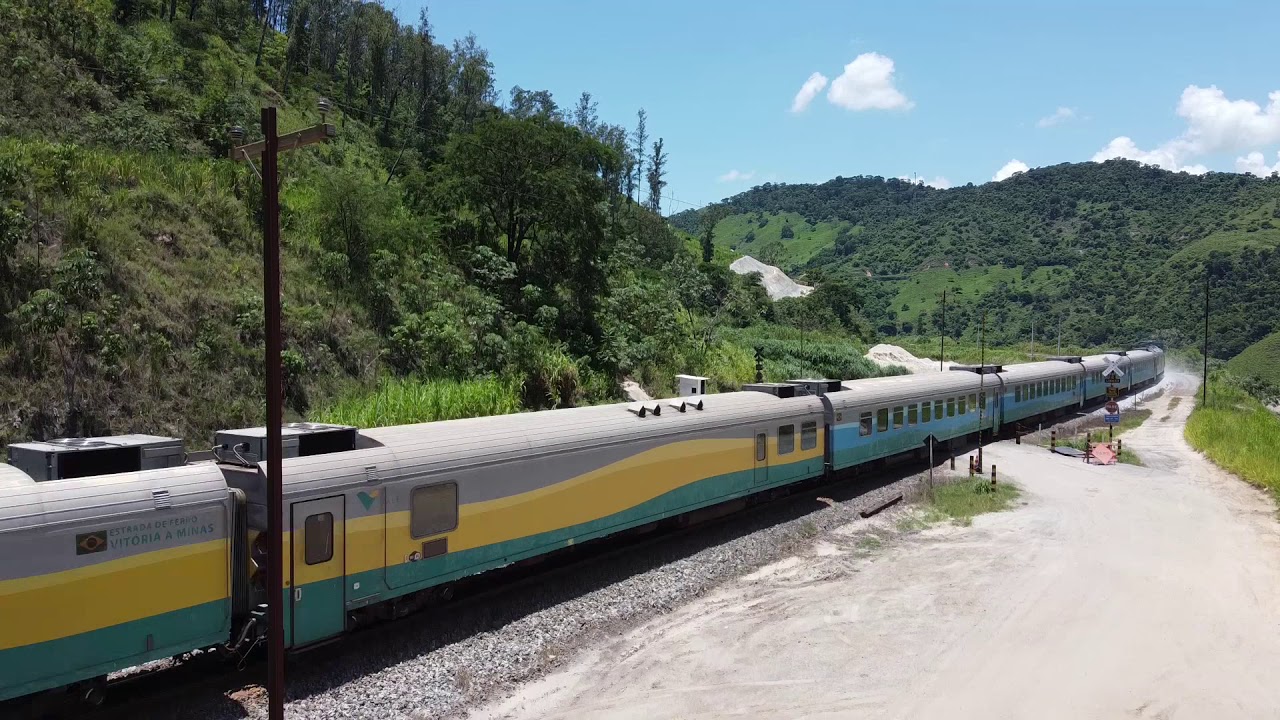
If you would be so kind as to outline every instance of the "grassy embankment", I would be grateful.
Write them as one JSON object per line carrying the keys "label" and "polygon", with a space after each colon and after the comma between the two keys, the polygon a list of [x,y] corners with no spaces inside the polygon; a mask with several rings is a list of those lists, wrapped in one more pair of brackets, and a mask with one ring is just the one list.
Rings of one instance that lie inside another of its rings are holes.
{"label": "grassy embankment", "polygon": [[1006,510],[1021,493],[1017,485],[1006,481],[1000,481],[993,489],[988,478],[971,479],[957,477],[953,482],[944,481],[933,488],[932,497],[925,495],[923,507],[908,512],[898,523],[899,529],[907,532],[921,529],[940,522],[951,521],[958,525],[969,526],[975,515]]}
{"label": "grassy embankment", "polygon": [[[989,344],[984,351],[979,344],[969,341],[957,341],[948,337],[945,350],[946,360],[963,364],[977,364],[984,359],[989,364],[1010,364],[1044,360],[1048,356],[1057,354],[1057,345],[1037,342],[1033,354],[1030,342],[994,347]],[[884,342],[897,345],[918,357],[927,357],[937,361],[939,357],[940,339],[936,336],[902,336],[885,338]],[[1089,355],[1103,353],[1102,349],[1089,349],[1063,344],[1062,355]]]}
{"label": "grassy embankment", "polygon": [[1190,416],[1185,429],[1185,435],[1189,443],[1216,464],[1253,484],[1267,489],[1280,499],[1280,419],[1260,402],[1244,391],[1211,377],[1207,405],[1197,397],[1197,406]]}
{"label": "grassy embankment", "polygon": [[357,392],[346,394],[329,407],[312,415],[311,420],[317,422],[343,424],[367,428],[513,413],[522,409],[519,389],[514,382],[488,378],[470,381],[395,379],[384,383],[373,393]]}

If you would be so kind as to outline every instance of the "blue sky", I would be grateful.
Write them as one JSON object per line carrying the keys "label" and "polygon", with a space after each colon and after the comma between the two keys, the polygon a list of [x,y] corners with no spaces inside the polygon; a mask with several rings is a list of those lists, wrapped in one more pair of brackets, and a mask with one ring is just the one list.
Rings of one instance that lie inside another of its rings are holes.
{"label": "blue sky", "polygon": [[[583,89],[594,93],[603,120],[632,127],[638,107],[646,108],[650,135],[664,138],[670,161],[667,212],[716,200],[765,181],[820,182],[838,175],[913,176],[942,186],[987,182],[1024,164],[1033,167],[1118,154],[1171,169],[1269,172],[1280,165],[1280,2],[1000,3],[705,2],[698,0],[641,3],[459,0],[430,4],[427,11],[440,41],[475,33],[495,64],[496,84],[504,99],[512,86],[551,90],[561,106],[571,106]],[[421,4],[410,0],[387,0],[404,21],[415,21]],[[796,97],[811,76],[821,88],[806,105]]]}

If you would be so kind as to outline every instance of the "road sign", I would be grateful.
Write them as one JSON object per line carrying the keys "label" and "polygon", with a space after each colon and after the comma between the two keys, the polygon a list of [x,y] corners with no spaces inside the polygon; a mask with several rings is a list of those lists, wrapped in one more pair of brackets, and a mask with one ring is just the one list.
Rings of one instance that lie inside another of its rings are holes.
{"label": "road sign", "polygon": [[1106,389],[1106,393],[1108,397],[1113,399],[1118,397],[1120,393],[1120,387],[1113,385],[1109,385]]}
{"label": "road sign", "polygon": [[1120,421],[1120,406],[1113,400],[1109,400],[1104,407],[1104,422],[1108,424],[1118,424]]}

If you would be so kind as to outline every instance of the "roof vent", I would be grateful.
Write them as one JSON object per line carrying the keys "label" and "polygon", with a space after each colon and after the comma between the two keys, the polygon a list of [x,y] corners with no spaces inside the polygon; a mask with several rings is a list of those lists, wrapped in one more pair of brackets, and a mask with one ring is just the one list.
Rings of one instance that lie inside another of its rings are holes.
{"label": "roof vent", "polygon": [[703,401],[701,396],[689,398],[678,398],[667,401],[667,405],[675,409],[679,412],[683,413],[690,409],[701,411],[704,407]]}
{"label": "roof vent", "polygon": [[649,415],[657,416],[661,414],[661,404],[655,401],[646,401],[630,404],[627,409],[639,417],[643,418]]}
{"label": "roof vent", "polygon": [[143,435],[120,435],[89,438],[62,438],[43,442],[15,443],[8,446],[8,462],[38,481],[69,479],[179,466],[186,462],[182,441],[178,438]]}
{"label": "roof vent", "polygon": [[971,372],[982,375],[1004,373],[1004,365],[988,364],[986,365],[952,365],[949,369],[953,371]]}
{"label": "roof vent", "polygon": [[748,391],[761,392],[773,395],[780,398],[791,398],[796,396],[797,392],[797,386],[789,383],[751,383],[742,385],[743,391]]}
{"label": "roof vent", "polygon": [[172,501],[168,490],[155,490],[153,493],[153,500],[156,509],[166,509],[172,507]]}
{"label": "roof vent", "polygon": [[[282,458],[302,457],[354,450],[357,436],[356,428],[350,426],[309,423],[290,423],[282,426]],[[266,459],[267,453],[266,427],[255,427],[220,431],[215,436],[214,456],[220,462],[251,467]]]}
{"label": "roof vent", "polygon": [[786,381],[790,384],[798,385],[804,392],[804,394],[820,396],[833,392],[838,392],[844,389],[839,380],[823,379],[798,379]]}
{"label": "roof vent", "polygon": [[1057,361],[1078,364],[1082,363],[1083,359],[1081,356],[1065,355],[1048,356],[1045,361]]}

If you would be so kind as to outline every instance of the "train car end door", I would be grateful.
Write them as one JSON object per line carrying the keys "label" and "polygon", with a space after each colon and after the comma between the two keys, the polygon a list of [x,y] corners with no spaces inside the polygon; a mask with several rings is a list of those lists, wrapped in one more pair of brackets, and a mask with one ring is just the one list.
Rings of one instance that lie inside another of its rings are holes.
{"label": "train car end door", "polygon": [[297,647],[338,635],[345,630],[345,496],[337,496],[291,504],[291,585],[289,589],[291,646]]}
{"label": "train car end door", "polygon": [[753,449],[754,455],[754,464],[753,485],[761,485],[766,483],[768,479],[768,427],[757,427],[754,431]]}

